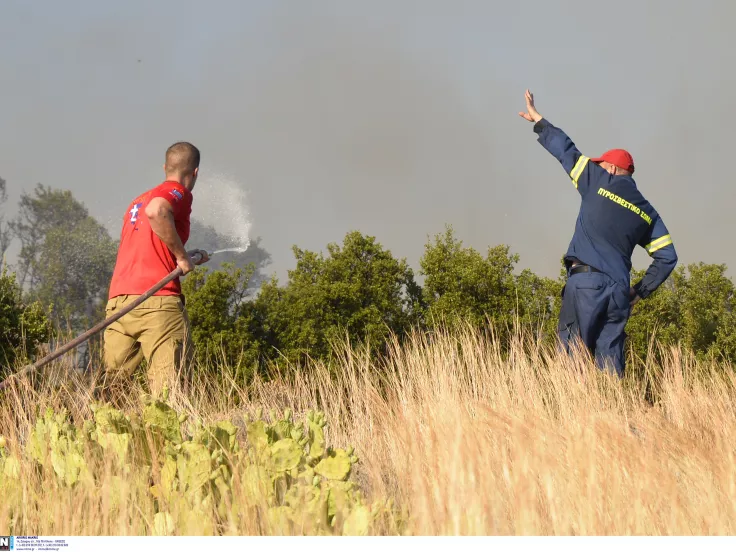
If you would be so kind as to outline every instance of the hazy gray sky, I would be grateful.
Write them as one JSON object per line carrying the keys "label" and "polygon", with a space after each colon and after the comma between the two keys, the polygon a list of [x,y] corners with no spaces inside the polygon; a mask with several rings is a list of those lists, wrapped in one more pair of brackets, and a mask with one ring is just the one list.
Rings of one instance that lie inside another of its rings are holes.
{"label": "hazy gray sky", "polygon": [[[211,190],[213,174],[225,174],[246,192],[254,236],[261,235],[279,276],[294,265],[290,246],[321,250],[353,228],[373,236],[415,268],[427,239],[451,223],[465,243],[480,249],[503,242],[521,255],[520,265],[554,277],[573,230],[580,198],[558,164],[537,144],[530,124],[518,117],[526,86],[534,92],[540,113],[568,132],[581,150],[591,156],[613,147],[628,148],[637,163],[637,185],[664,217],[683,262],[724,262],[736,267],[736,254],[728,244],[736,233],[731,176],[735,45],[733,26],[736,3],[728,1],[513,1],[291,0],[126,1],[122,2],[0,0],[0,175],[8,181],[11,208],[21,192],[39,183],[72,190],[117,237],[120,217],[134,195],[161,182],[163,153],[174,140],[190,140],[202,149],[201,179]],[[233,201],[224,187],[222,197],[207,199],[209,206]],[[640,249],[634,266],[644,268],[649,259]],[[195,189],[193,216],[203,207]]]}

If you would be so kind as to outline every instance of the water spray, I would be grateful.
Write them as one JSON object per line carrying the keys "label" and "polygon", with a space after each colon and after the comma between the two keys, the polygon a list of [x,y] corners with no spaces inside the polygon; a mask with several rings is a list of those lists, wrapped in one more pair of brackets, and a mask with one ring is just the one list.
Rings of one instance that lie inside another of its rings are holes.
{"label": "water spray", "polygon": [[[217,247],[228,248],[215,251],[215,253],[242,253],[250,247],[251,220],[246,190],[239,180],[221,172],[208,170],[206,174],[199,177],[197,184],[197,220],[206,225],[215,229],[221,239],[216,244],[212,244],[213,248]],[[223,203],[223,197],[228,198]]]}
{"label": "water spray", "polygon": [[221,253],[231,252],[236,253],[243,253],[247,251],[247,247],[233,247],[235,248],[231,248],[221,249],[214,252],[210,255],[215,255]]}
{"label": "water spray", "polygon": [[[182,268],[177,268],[134,301],[113,315],[105,319],[70,342],[31,365],[26,366],[0,383],[0,390],[4,389],[13,379],[30,373],[36,370],[58,358],[77,347],[141,304],[173,280],[183,275]],[[219,253],[230,251],[244,252],[247,248],[232,248],[220,250],[206,254],[210,257]],[[198,250],[189,254],[194,264],[201,261],[202,255]]]}

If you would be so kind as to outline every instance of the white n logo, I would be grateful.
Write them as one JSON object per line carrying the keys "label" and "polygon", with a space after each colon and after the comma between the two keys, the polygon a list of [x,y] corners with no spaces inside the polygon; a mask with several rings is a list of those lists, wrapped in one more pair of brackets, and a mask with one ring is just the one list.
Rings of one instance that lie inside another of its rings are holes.
{"label": "white n logo", "polygon": [[6,549],[6,550],[9,549],[10,543],[10,538],[6,536],[7,537],[0,537],[0,547],[2,547]]}

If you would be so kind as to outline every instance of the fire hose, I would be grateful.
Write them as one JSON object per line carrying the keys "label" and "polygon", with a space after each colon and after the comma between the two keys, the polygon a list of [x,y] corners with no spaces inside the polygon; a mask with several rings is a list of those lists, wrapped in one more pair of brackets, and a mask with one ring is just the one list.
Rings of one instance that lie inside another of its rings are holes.
{"label": "fire hose", "polygon": [[[4,389],[13,379],[26,375],[40,368],[58,358],[77,347],[134,309],[156,293],[173,280],[183,275],[183,271],[179,266],[177,268],[134,301],[116,313],[102,321],[73,340],[39,360],[32,364],[24,367],[7,378],[0,383],[0,390]],[[202,259],[202,254],[198,251],[189,254],[194,264],[198,263]]]}

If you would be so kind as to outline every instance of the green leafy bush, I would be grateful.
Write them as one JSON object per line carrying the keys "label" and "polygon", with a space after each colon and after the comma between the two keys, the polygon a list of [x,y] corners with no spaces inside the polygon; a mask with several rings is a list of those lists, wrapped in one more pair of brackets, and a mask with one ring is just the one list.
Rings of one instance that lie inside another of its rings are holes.
{"label": "green leafy bush", "polygon": [[51,326],[48,315],[48,311],[39,302],[27,303],[22,299],[22,290],[16,280],[15,274],[8,272],[4,267],[0,273],[0,377],[5,375],[4,369],[11,367],[18,360],[25,360],[35,354],[38,346],[50,338],[51,332]]}

